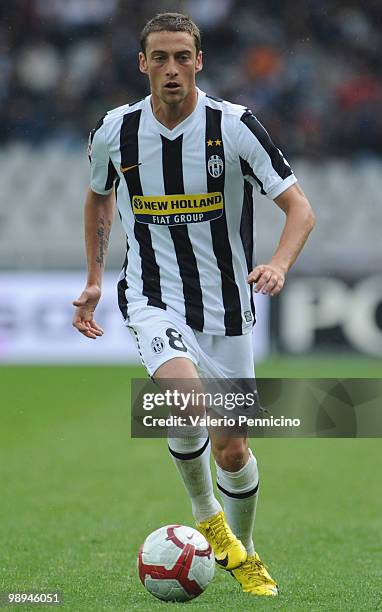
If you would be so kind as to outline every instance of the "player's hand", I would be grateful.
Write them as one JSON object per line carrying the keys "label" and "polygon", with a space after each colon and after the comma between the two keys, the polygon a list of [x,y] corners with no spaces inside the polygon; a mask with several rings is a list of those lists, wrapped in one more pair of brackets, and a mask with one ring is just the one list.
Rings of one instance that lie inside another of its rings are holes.
{"label": "player's hand", "polygon": [[86,337],[93,339],[103,335],[104,332],[102,328],[98,326],[94,319],[94,312],[101,296],[101,288],[95,285],[87,286],[78,299],[73,301],[73,305],[76,307],[73,319],[73,326]]}
{"label": "player's hand", "polygon": [[247,281],[249,284],[256,283],[255,290],[256,293],[261,293],[266,295],[275,296],[282,290],[285,282],[285,272],[281,267],[274,264],[264,264],[256,266],[248,276]]}

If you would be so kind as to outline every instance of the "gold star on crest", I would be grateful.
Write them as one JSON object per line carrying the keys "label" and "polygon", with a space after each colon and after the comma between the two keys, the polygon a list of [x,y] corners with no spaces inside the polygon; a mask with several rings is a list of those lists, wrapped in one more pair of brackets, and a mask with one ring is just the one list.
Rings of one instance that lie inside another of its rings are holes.
{"label": "gold star on crest", "polygon": [[222,142],[220,139],[216,139],[215,141],[215,145],[218,146],[219,146],[223,143]]}
{"label": "gold star on crest", "polygon": [[208,147],[213,146],[213,139],[212,141],[211,139],[207,141],[207,143]]}

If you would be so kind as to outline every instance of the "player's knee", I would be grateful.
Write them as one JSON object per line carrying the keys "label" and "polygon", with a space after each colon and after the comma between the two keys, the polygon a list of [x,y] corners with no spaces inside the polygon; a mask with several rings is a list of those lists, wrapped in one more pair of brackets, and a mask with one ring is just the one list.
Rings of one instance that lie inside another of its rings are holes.
{"label": "player's knee", "polygon": [[245,439],[237,438],[230,438],[214,444],[214,452],[215,460],[222,469],[234,472],[239,470],[246,464],[248,453],[247,442]]}

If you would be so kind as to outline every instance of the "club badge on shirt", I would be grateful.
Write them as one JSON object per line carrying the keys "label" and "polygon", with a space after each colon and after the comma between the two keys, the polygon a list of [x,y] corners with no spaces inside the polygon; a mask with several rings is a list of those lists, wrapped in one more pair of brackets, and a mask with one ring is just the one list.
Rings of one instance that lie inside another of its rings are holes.
{"label": "club badge on shirt", "polygon": [[219,178],[222,174],[224,170],[224,163],[220,156],[218,155],[213,155],[208,159],[208,163],[207,166],[209,174],[214,178]]}

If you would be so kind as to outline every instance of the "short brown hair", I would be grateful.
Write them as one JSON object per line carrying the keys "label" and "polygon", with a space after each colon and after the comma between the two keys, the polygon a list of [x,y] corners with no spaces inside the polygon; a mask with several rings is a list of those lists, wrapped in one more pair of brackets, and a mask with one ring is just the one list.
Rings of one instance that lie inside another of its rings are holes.
{"label": "short brown hair", "polygon": [[173,13],[169,12],[158,14],[147,22],[141,33],[140,40],[142,52],[146,54],[146,43],[148,35],[153,32],[169,31],[174,32],[186,32],[193,36],[197,55],[201,49],[201,34],[199,29],[195,23],[186,15],[178,13]]}

